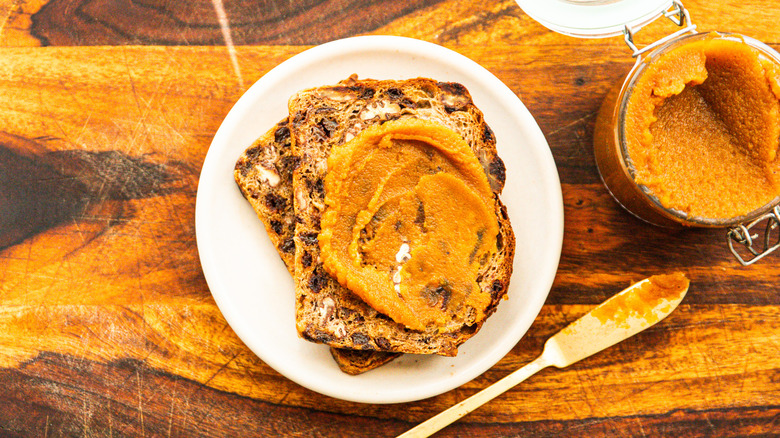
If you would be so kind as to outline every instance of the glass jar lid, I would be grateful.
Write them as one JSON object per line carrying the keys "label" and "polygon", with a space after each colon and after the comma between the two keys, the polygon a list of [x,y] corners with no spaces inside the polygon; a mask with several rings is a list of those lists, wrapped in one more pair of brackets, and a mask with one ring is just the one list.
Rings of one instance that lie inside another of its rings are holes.
{"label": "glass jar lid", "polygon": [[656,19],[672,6],[673,0],[515,0],[525,13],[549,29],[567,35],[583,38],[602,38],[623,34],[626,28],[636,30]]}

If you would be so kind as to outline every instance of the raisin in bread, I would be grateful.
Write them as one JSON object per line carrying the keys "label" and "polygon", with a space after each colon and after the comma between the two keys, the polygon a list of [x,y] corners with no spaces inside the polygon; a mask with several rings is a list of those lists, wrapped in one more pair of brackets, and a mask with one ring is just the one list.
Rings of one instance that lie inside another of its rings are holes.
{"label": "raisin in bread", "polygon": [[304,90],[291,97],[288,104],[290,133],[294,154],[301,160],[293,173],[294,206],[297,223],[295,230],[296,325],[302,338],[340,348],[454,356],[458,346],[477,332],[482,323],[466,320],[450,322],[458,327],[448,327],[446,334],[434,329],[423,331],[411,330],[376,311],[326,273],[321,261],[318,240],[321,216],[325,209],[323,179],[327,171],[327,159],[332,148],[347,142],[369,126],[407,117],[424,119],[440,123],[461,135],[467,142],[483,167],[494,193],[495,211],[499,224],[498,250],[480,269],[477,282],[481,288],[491,293],[491,303],[485,314],[492,314],[500,300],[505,296],[511,275],[514,252],[514,236],[506,211],[498,196],[504,186],[505,168],[496,151],[494,135],[463,85],[420,78],[400,81],[388,80],[358,80],[354,76],[336,85]]}
{"label": "raisin in bread", "polygon": [[[294,259],[295,249],[294,238],[295,222],[292,198],[292,173],[298,161],[292,154],[287,119],[284,119],[246,149],[235,165],[234,176],[243,196],[248,200],[265,227],[269,237],[289,271],[294,275]],[[341,370],[349,374],[357,374],[373,369],[386,363],[397,357],[399,353],[359,351],[331,348],[332,355]]]}

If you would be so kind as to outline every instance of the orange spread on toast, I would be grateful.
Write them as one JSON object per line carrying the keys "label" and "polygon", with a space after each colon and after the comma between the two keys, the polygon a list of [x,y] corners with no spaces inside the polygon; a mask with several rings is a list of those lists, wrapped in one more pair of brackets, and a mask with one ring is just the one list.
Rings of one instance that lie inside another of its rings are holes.
{"label": "orange spread on toast", "polygon": [[494,209],[494,197],[484,171],[470,147],[457,133],[439,124],[412,118],[388,122],[368,128],[356,137],[331,151],[325,183],[326,208],[322,218],[319,241],[324,269],[373,308],[412,330],[439,329],[456,315],[476,311],[475,321],[481,321],[491,301],[490,293],[481,289],[477,283],[479,266],[497,251],[498,222]]}

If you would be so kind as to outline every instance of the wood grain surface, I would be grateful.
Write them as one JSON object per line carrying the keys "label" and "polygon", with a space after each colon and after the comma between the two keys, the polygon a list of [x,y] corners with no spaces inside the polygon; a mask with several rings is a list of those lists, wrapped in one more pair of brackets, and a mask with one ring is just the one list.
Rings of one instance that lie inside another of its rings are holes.
{"label": "wood grain surface", "polygon": [[[680,269],[692,279],[690,291],[682,306],[660,325],[565,370],[546,370],[439,433],[443,437],[673,436],[687,437],[780,436],[780,254],[749,267],[740,267],[727,249],[724,230],[670,230],[648,226],[622,211],[601,183],[594,163],[591,140],[595,115],[607,91],[624,77],[634,61],[621,38],[581,40],[552,33],[525,15],[514,1],[240,0],[178,2],[163,0],[16,0],[0,4],[0,436],[211,436],[392,437],[498,380],[540,354],[545,339],[629,283],[649,275]],[[395,405],[359,404],[328,398],[290,382],[256,357],[235,335],[215,305],[200,269],[195,239],[194,211],[199,172],[214,133],[242,92],[274,66],[309,47],[338,38],[367,34],[404,35],[440,44],[477,61],[508,85],[530,110],[546,136],[559,172],[564,196],[565,234],[560,266],[547,302],[526,336],[493,368],[464,386],[424,401]],[[700,29],[744,33],[780,49],[780,11],[774,1],[687,1],[686,5]],[[636,35],[644,45],[674,30],[660,20]]]}

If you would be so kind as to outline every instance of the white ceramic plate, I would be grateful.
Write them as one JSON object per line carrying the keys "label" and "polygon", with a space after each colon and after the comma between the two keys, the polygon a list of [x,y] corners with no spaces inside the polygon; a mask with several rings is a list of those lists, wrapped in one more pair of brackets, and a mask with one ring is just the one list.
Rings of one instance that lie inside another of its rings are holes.
{"label": "white ceramic plate", "polygon": [[[561,249],[563,230],[562,195],[557,171],[544,136],[525,107],[510,89],[484,68],[461,55],[438,45],[401,37],[365,36],[331,42],[308,50],[280,64],[255,83],[236,103],[217,131],[203,165],[196,202],[196,231],[198,248],[204,274],[218,307],[241,340],[268,365],[304,387],[340,399],[368,403],[399,403],[431,397],[457,387],[480,375],[508,353],[526,332],[543,305],[556,273]],[[465,84],[496,134],[499,154],[506,164],[507,176],[502,198],[507,207],[518,244],[508,296],[478,334],[461,346],[457,358],[406,354],[385,366],[355,377],[342,373],[331,358],[327,347],[299,339],[294,324],[294,284],[252,209],[235,184],[232,173],[235,162],[244,149],[286,115],[286,102],[293,93],[305,88],[334,83],[355,73],[361,78],[400,79],[422,76]]]}

